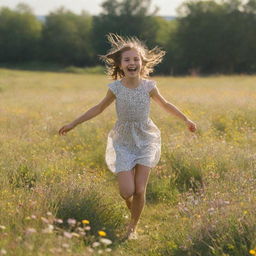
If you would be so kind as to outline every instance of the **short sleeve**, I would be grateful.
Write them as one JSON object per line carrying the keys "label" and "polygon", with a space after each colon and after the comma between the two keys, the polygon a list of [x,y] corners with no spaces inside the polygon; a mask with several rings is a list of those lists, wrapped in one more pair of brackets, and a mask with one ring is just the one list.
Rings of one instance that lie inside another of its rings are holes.
{"label": "short sleeve", "polygon": [[117,95],[118,90],[116,81],[107,85],[111,91],[112,91],[115,96]]}
{"label": "short sleeve", "polygon": [[156,85],[156,81],[150,80],[148,80],[147,87],[147,91],[149,92],[153,89],[157,87]]}

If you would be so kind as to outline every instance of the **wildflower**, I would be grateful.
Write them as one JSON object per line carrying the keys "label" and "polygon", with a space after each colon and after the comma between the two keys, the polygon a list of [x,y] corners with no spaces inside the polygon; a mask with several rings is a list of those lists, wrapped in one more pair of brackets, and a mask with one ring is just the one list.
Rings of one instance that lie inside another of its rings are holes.
{"label": "wildflower", "polygon": [[78,235],[85,236],[86,234],[86,233],[82,231],[78,233],[80,234]]}
{"label": "wildflower", "polygon": [[248,252],[252,255],[256,255],[256,251],[252,249]]}
{"label": "wildflower", "polygon": [[87,226],[83,229],[87,230],[91,230],[91,227],[89,226]]}
{"label": "wildflower", "polygon": [[49,223],[48,227],[42,230],[42,233],[53,233],[54,226],[50,224]]}
{"label": "wildflower", "polygon": [[104,231],[98,231],[98,234],[101,236],[106,236],[106,232]]}
{"label": "wildflower", "polygon": [[94,242],[92,245],[92,247],[96,247],[100,245],[100,243],[98,242]]}
{"label": "wildflower", "polygon": [[85,233],[83,228],[79,227],[77,229],[78,234],[83,236],[87,234]]}
{"label": "wildflower", "polygon": [[49,220],[47,218],[43,217],[41,217],[41,219],[44,223],[48,224],[49,222]]}
{"label": "wildflower", "polygon": [[26,234],[29,235],[37,232],[36,229],[32,228],[27,228],[26,230]]}
{"label": "wildflower", "polygon": [[35,215],[31,215],[31,219],[36,219],[36,216]]}
{"label": "wildflower", "polygon": [[105,251],[107,252],[111,252],[113,250],[110,248],[106,248]]}
{"label": "wildflower", "polygon": [[72,234],[70,232],[66,232],[66,230],[63,234],[65,237],[70,239],[71,237],[72,239]]}
{"label": "wildflower", "polygon": [[6,255],[7,253],[8,252],[4,249],[1,249],[0,251],[0,255]]}
{"label": "wildflower", "polygon": [[100,241],[101,242],[106,245],[108,245],[112,244],[112,241],[109,239],[105,238],[101,238]]}
{"label": "wildflower", "polygon": [[71,225],[71,226],[76,224],[76,220],[71,218],[70,217],[67,221],[68,224]]}
{"label": "wildflower", "polygon": [[63,222],[63,220],[61,219],[56,218],[55,221],[56,222],[60,224],[64,223]]}
{"label": "wildflower", "polygon": [[90,223],[89,220],[85,220],[87,219],[81,221],[83,222],[81,223],[85,224],[89,224]]}
{"label": "wildflower", "polygon": [[78,234],[74,232],[70,233],[72,234],[72,236],[76,237],[80,237],[79,234]]}
{"label": "wildflower", "polygon": [[0,230],[5,230],[7,228],[5,226],[1,225],[0,226]]}

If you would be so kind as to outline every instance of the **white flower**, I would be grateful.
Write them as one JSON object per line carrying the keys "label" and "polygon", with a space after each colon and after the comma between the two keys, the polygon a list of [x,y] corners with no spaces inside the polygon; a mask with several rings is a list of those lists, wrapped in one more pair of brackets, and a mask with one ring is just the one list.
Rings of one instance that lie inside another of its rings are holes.
{"label": "white flower", "polygon": [[1,249],[0,251],[0,255],[6,255],[7,253],[8,252],[4,249]]}
{"label": "white flower", "polygon": [[62,224],[63,222],[63,220],[58,218],[54,220],[56,221],[55,222]]}
{"label": "white flower", "polygon": [[101,238],[100,241],[101,242],[106,245],[108,245],[112,244],[112,241],[109,239],[105,238]]}
{"label": "white flower", "polygon": [[63,235],[67,238],[70,238],[68,239],[72,238],[72,234],[69,232],[64,231]]}
{"label": "white flower", "polygon": [[49,220],[47,218],[43,217],[41,217],[41,219],[44,223],[48,224],[49,222]]}
{"label": "white flower", "polygon": [[85,236],[87,234],[85,232],[81,231],[78,233],[82,236]]}
{"label": "white flower", "polygon": [[71,218],[70,217],[67,221],[68,224],[71,225],[75,225],[76,224],[76,220]]}
{"label": "white flower", "polygon": [[50,224],[49,223],[48,227],[42,230],[42,233],[53,233],[54,226]]}
{"label": "white flower", "polygon": [[100,243],[98,242],[94,242],[92,245],[92,247],[96,247],[100,245]]}
{"label": "white flower", "polygon": [[0,226],[0,230],[5,230],[7,228],[5,226],[1,225]]}

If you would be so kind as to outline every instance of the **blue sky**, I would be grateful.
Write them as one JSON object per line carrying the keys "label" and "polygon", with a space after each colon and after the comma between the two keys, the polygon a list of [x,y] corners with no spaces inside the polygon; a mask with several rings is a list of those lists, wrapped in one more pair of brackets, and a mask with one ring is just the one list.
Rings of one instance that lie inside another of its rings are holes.
{"label": "blue sky", "polygon": [[[14,8],[17,4],[21,2],[26,3],[31,6],[33,10],[36,15],[43,15],[47,14],[57,8],[63,6],[72,11],[79,14],[83,10],[87,10],[91,15],[101,13],[101,9],[100,4],[104,1],[102,0],[46,0],[0,0],[0,7],[6,6],[12,8]],[[176,15],[175,9],[185,0],[152,0],[152,6],[157,6],[160,8],[159,13],[161,15]]]}

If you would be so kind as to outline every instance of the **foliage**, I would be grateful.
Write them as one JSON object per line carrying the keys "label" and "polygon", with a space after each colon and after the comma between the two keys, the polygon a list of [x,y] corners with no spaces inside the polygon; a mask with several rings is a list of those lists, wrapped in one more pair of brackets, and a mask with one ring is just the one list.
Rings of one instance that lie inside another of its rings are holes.
{"label": "foliage", "polygon": [[92,43],[90,39],[92,20],[88,14],[84,12],[80,15],[75,14],[62,8],[61,8],[56,11],[49,14],[46,18],[45,24],[43,28],[42,35],[42,57],[44,60],[62,63],[66,65],[89,65],[93,63],[93,50]]}
{"label": "foliage", "polygon": [[98,53],[101,54],[105,53],[109,47],[104,39],[106,34],[111,32],[127,36],[136,36],[145,41],[151,48],[156,42],[156,40],[159,29],[159,25],[156,21],[154,16],[157,10],[150,12],[151,0],[128,0],[118,1],[106,0],[102,5],[103,10],[100,15],[94,17],[93,30],[93,39],[95,42],[95,48]]}
{"label": "foliage", "polygon": [[0,11],[0,58],[1,62],[17,62],[30,61],[36,59],[38,56],[39,50],[39,44],[41,36],[42,25],[36,18],[28,6],[24,4],[21,4],[17,6],[16,10],[11,10],[8,8],[1,8]]}
{"label": "foliage", "polygon": [[177,62],[173,64],[173,68],[179,72],[186,73],[187,71],[201,73],[229,73],[256,72],[256,67],[255,63],[256,51],[255,45],[256,39],[256,34],[254,28],[256,24],[255,16],[251,14],[252,10],[248,11],[248,4],[243,4],[238,0],[231,0],[220,3],[212,1],[194,1],[183,4],[180,8],[180,16],[178,20],[178,28],[176,32],[174,40],[175,44],[179,49],[177,57]]}
{"label": "foliage", "polygon": [[[80,67],[88,67],[102,65],[98,58],[98,54],[105,54],[109,47],[106,38],[106,34],[111,32],[126,36],[136,36],[150,48],[157,45],[163,48],[167,53],[162,63],[157,66],[155,73],[169,75],[182,75],[189,74],[195,76],[213,74],[256,73],[256,67],[256,17],[256,4],[255,0],[244,1],[240,0],[207,1],[199,0],[185,1],[178,9],[178,15],[176,19],[169,21],[157,15],[158,8],[152,9],[152,0],[105,0],[102,4],[102,12],[97,16],[92,16],[83,11],[78,15],[62,7],[46,16],[46,21],[41,23],[37,20],[29,6],[20,3],[14,10],[4,7],[0,9],[0,59],[1,65],[9,66],[9,64],[23,68],[24,62],[37,63],[43,62],[66,67],[73,66]],[[42,68],[44,71],[46,66],[42,64]]]}

